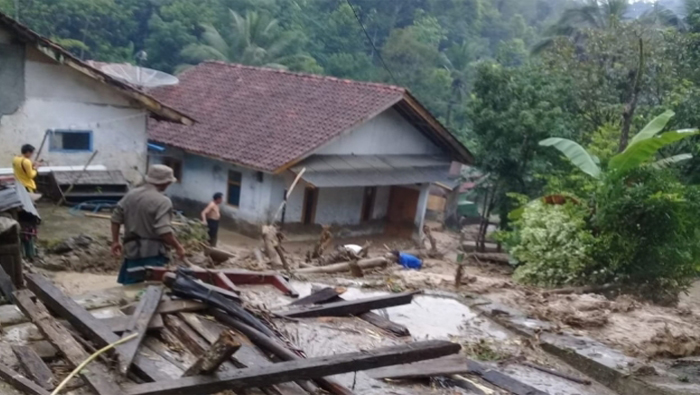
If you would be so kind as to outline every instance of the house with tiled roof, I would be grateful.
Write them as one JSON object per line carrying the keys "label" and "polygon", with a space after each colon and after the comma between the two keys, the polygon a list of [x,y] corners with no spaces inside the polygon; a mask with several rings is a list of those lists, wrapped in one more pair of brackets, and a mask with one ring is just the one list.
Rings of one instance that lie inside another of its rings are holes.
{"label": "house with tiled roof", "polygon": [[431,183],[447,179],[452,161],[471,163],[472,157],[469,151],[404,88],[389,85],[354,81],[218,62],[205,62],[180,74],[180,84],[155,89],[151,93],[158,99],[193,116],[198,121],[192,126],[153,121],[149,122],[150,142],[163,148],[152,153],[150,161],[172,165],[180,181],[168,190],[176,205],[194,210],[204,206],[215,192],[223,192],[225,197],[221,210],[225,220],[239,230],[257,232],[261,224],[270,222],[295,178],[301,173],[301,182],[290,192],[281,220],[288,227],[328,224],[347,229],[349,234],[386,232],[394,234],[417,236],[422,228]]}
{"label": "house with tiled roof", "polygon": [[11,167],[13,157],[18,154],[23,143],[42,148],[41,157],[52,166],[73,166],[82,168],[96,152],[91,164],[103,166],[111,170],[120,170],[129,181],[139,182],[147,164],[147,140],[146,119],[150,117],[181,124],[192,124],[194,120],[159,101],[139,88],[109,75],[76,57],[68,51],[0,12],[0,168]]}

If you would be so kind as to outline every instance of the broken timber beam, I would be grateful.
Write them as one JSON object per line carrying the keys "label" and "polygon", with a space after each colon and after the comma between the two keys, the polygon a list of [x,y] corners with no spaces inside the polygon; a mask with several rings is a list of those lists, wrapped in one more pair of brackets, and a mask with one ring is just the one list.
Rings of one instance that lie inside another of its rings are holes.
{"label": "broken timber beam", "polygon": [[[294,353],[274,339],[252,327],[229,316],[220,311],[212,310],[213,314],[217,320],[237,330],[243,334],[258,347],[274,355],[283,361],[291,361],[300,360],[304,358]],[[346,388],[329,378],[320,377],[314,380],[320,387],[334,395],[353,395],[352,391]],[[307,386],[301,381],[297,380],[297,382],[303,389]]]}
{"label": "broken timber beam", "polygon": [[[74,368],[79,365],[90,356],[72,336],[69,331],[55,320],[44,306],[40,302],[34,303],[32,300],[32,293],[26,290],[15,291],[15,298],[17,305],[22,311],[39,329],[43,334],[65,357]],[[80,373],[81,376],[92,389],[100,395],[118,395],[122,392],[111,377],[105,368],[97,362],[92,363],[89,370],[85,369]]]}
{"label": "broken timber beam", "polygon": [[[298,274],[327,273],[336,273],[350,271],[351,269],[352,262],[344,262],[333,264],[317,267],[303,268],[292,271]],[[384,267],[388,264],[388,260],[386,258],[380,257],[376,258],[364,259],[357,262],[357,266],[361,269],[367,269],[379,267]]]}
{"label": "broken timber beam", "polygon": [[[156,312],[158,314],[169,314],[183,312],[195,312],[208,309],[210,307],[203,303],[192,300],[186,300],[165,300],[161,302]],[[132,315],[136,308],[136,304],[131,304],[122,308],[121,311],[125,314]]]}
{"label": "broken timber beam", "polygon": [[163,291],[162,287],[156,286],[149,286],[141,297],[134,313],[128,323],[126,329],[122,335],[122,340],[134,334],[138,334],[134,340],[127,342],[124,346],[124,351],[120,354],[119,363],[119,370],[121,374],[125,375],[127,374],[140,345],[144,338],[149,324],[153,317],[157,309],[161,299]]}
{"label": "broken timber beam", "polygon": [[195,376],[200,374],[207,375],[214,373],[220,365],[232,356],[241,346],[241,345],[235,338],[234,334],[230,331],[224,331],[205,353],[189,368],[184,372],[183,377]]}
{"label": "broken timber beam", "polygon": [[36,352],[31,347],[22,345],[13,345],[11,348],[18,360],[26,376],[41,386],[44,390],[51,391],[55,386],[55,379],[52,372]]}
{"label": "broken timber beam", "polygon": [[0,378],[20,391],[28,395],[49,395],[48,391],[33,382],[4,364],[0,363]]}
{"label": "broken timber beam", "polygon": [[196,356],[199,356],[205,353],[209,346],[205,340],[203,339],[191,328],[182,320],[176,316],[172,315],[165,315],[164,320],[167,328],[171,330],[176,337],[185,347],[189,351]]}
{"label": "broken timber beam", "polygon": [[340,287],[330,288],[332,287],[327,287],[312,293],[305,297],[295,300],[288,305],[304,305],[319,304],[330,301],[336,301],[341,294],[345,292],[344,288]]}
{"label": "broken timber beam", "polygon": [[[368,312],[358,314],[357,317],[381,329],[383,329],[399,337],[410,336],[410,331],[403,325],[394,322],[371,311],[366,311]],[[345,300],[339,295],[345,291],[343,288],[332,288],[328,287],[320,290],[289,304],[292,305],[322,304],[328,302],[336,302]]]}
{"label": "broken timber beam", "polygon": [[279,363],[268,366],[244,369],[226,375],[222,374],[215,377],[202,376],[182,378],[160,383],[147,383],[133,386],[126,391],[126,395],[179,395],[193,393],[200,395],[212,394],[220,391],[263,386],[296,380],[311,379],[343,373],[365,370],[403,362],[408,363],[427,359],[431,359],[460,352],[460,345],[446,341],[439,341],[433,340],[358,352],[319,357]]}
{"label": "broken timber beam", "polygon": [[[117,316],[106,318],[99,318],[104,323],[114,332],[118,334],[123,333],[126,329],[128,324],[132,317],[131,315],[126,315],[122,316]],[[160,314],[154,314],[151,320],[148,325],[147,330],[159,330],[163,328],[164,324],[162,318]]]}
{"label": "broken timber beam", "polygon": [[[72,299],[63,294],[59,289],[43,276],[36,274],[26,274],[25,278],[29,289],[55,313],[65,319],[81,334],[92,341],[99,347],[105,347],[121,339],[110,328],[82,307]],[[137,353],[133,363],[139,373],[145,378],[152,381],[167,380],[173,379],[160,369],[153,360]],[[125,344],[114,347],[121,359],[126,355]]]}
{"label": "broken timber beam", "polygon": [[283,312],[276,312],[275,314],[285,317],[300,318],[308,317],[335,316],[358,315],[372,310],[407,304],[411,303],[414,295],[422,291],[412,291],[355,300],[346,300],[322,305],[291,309]]}

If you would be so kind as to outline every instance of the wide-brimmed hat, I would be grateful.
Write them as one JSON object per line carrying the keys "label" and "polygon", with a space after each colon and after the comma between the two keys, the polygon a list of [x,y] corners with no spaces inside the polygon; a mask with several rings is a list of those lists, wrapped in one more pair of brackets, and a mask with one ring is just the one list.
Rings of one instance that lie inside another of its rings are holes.
{"label": "wide-brimmed hat", "polygon": [[148,173],[145,179],[147,183],[157,185],[172,183],[176,182],[177,180],[174,176],[173,169],[167,166],[158,164],[150,166]]}

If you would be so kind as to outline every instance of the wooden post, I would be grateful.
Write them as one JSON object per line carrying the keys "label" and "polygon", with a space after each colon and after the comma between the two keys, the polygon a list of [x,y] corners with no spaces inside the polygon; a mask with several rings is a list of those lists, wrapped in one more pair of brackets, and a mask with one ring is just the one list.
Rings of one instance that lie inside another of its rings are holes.
{"label": "wooden post", "polygon": [[214,373],[220,365],[232,356],[240,347],[240,343],[236,341],[234,334],[230,331],[224,331],[220,336],[204,354],[189,368],[184,372],[183,377],[193,376],[200,374],[206,375]]}

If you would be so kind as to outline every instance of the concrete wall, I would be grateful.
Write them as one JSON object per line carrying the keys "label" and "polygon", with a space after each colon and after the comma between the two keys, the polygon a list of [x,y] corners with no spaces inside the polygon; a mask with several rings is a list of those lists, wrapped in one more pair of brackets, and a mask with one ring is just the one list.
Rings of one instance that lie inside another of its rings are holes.
{"label": "concrete wall", "polygon": [[[182,159],[182,176],[178,183],[174,184],[167,190],[166,194],[172,197],[178,209],[185,211],[191,215],[199,215],[199,211],[211,200],[214,193],[219,192],[224,193],[224,202],[221,206],[222,215],[233,221],[233,227],[243,228],[253,224],[267,222],[274,211],[271,206],[271,196],[273,188],[273,176],[269,174],[263,174],[263,180],[260,182],[256,171],[237,167],[223,162],[197,155],[186,153],[181,150],[167,147],[165,152],[151,155],[149,164],[162,163],[163,157],[167,156]],[[238,208],[226,203],[229,169],[242,173],[240,200]]]}
{"label": "concrete wall", "polygon": [[313,153],[320,155],[397,155],[420,154],[436,155],[443,154],[443,150],[434,144],[393,109],[389,109],[356,129],[342,136]]}
{"label": "concrete wall", "polygon": [[[109,169],[120,169],[129,181],[138,182],[145,171],[147,155],[146,110],[130,102],[115,90],[106,85],[93,80],[67,67],[54,62],[34,48],[27,46],[25,51],[23,80],[24,102],[10,115],[0,115],[0,167],[10,167],[13,156],[19,153],[21,145],[28,143],[38,148],[47,129],[93,130],[93,150],[99,151],[92,164],[104,165]],[[41,156],[52,165],[84,165],[92,152],[51,152],[46,144]],[[10,91],[20,95],[17,87],[8,86],[0,77],[0,90],[3,96]],[[0,33],[0,41],[8,36]],[[0,60],[7,55],[0,51]]]}

